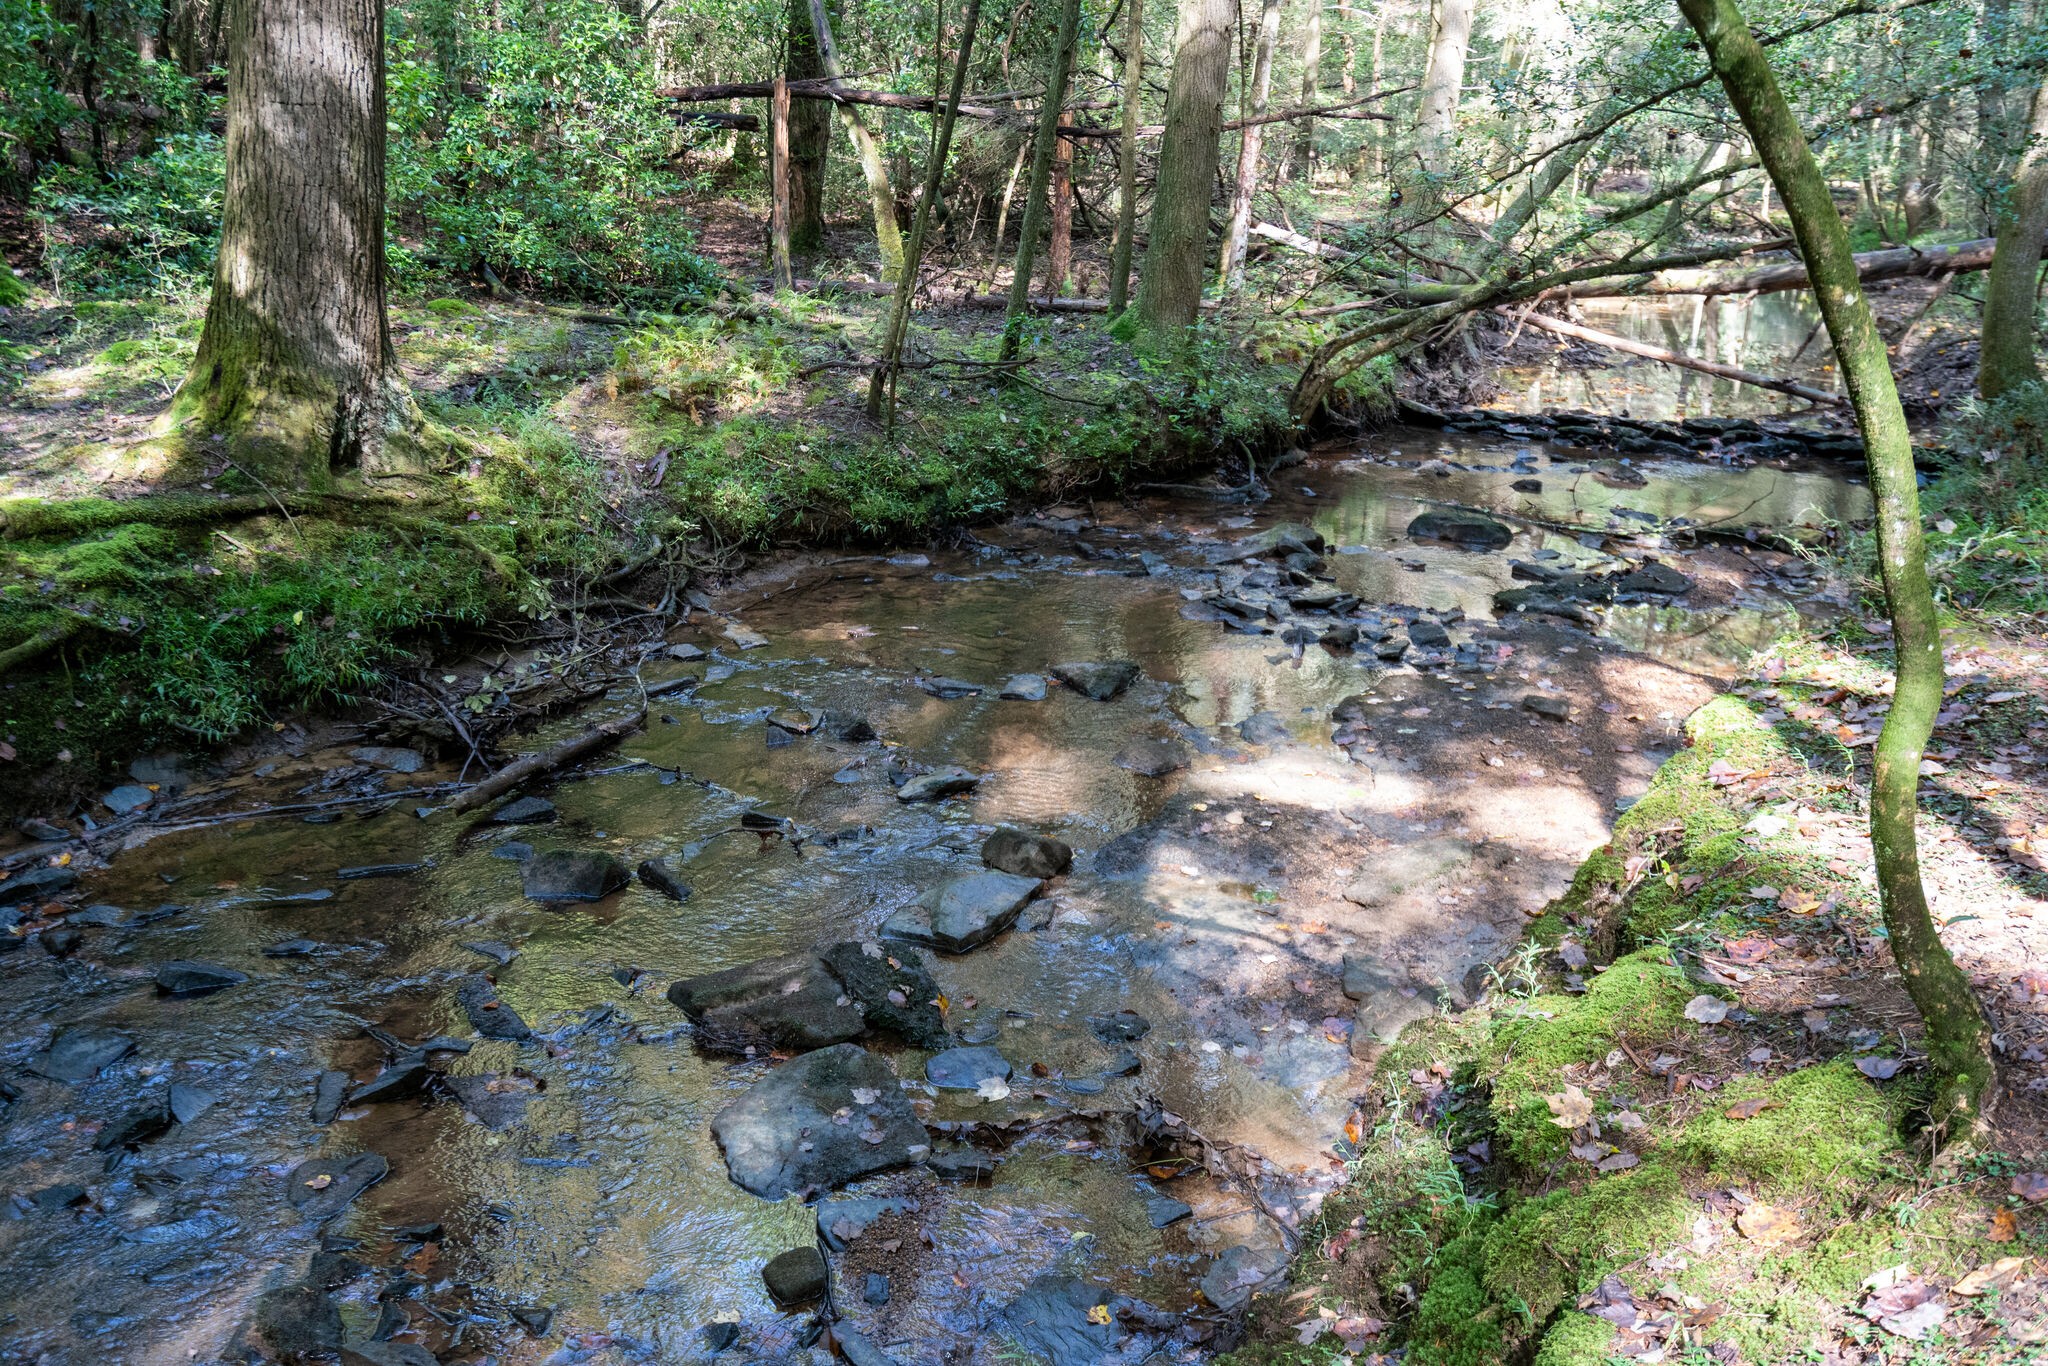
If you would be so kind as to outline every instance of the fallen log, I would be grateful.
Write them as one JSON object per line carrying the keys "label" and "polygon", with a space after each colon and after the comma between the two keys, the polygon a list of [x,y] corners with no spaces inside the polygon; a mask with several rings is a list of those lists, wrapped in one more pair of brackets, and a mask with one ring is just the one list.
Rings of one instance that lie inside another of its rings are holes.
{"label": "fallen log", "polygon": [[1772,377],[1692,356],[1529,311],[1524,317],[1526,325],[1567,337],[1737,382],[1797,397],[1813,403],[1841,406],[1847,403],[1846,398],[1788,379]]}
{"label": "fallen log", "polygon": [[1341,249],[1277,225],[1266,223],[1258,223],[1251,226],[1250,233],[1310,255],[1325,258],[1340,258],[1346,255]]}
{"label": "fallen log", "polygon": [[[1807,288],[1809,283],[1805,265],[1797,261],[1751,269],[1682,269],[1661,271],[1648,276],[1601,280],[1564,286],[1546,297],[1565,298],[1752,295]],[[1997,240],[1988,238],[1940,246],[1895,248],[1855,255],[1860,280],[1867,284],[1917,277],[1936,277],[1989,269]]]}
{"label": "fallen log", "polygon": [[643,705],[637,712],[595,726],[537,753],[525,756],[504,767],[495,774],[461,792],[450,804],[450,809],[458,813],[474,809],[511,790],[530,778],[553,771],[588,754],[611,745],[643,725],[647,712]]}

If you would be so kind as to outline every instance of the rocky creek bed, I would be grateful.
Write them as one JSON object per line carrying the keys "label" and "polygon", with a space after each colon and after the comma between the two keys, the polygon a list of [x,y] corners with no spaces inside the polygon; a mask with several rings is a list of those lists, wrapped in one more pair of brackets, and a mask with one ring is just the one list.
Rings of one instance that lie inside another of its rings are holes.
{"label": "rocky creek bed", "polygon": [[[1279,470],[1257,507],[1174,498],[1059,509],[984,530],[966,552],[774,563],[650,642],[637,674],[564,731],[651,700],[645,728],[579,773],[469,816],[444,806],[458,766],[390,746],[280,753],[252,772],[214,775],[155,760],[97,809],[30,832],[58,849],[86,817],[141,816],[112,859],[22,863],[0,886],[0,1065],[1,1356],[55,1362],[328,1357],[367,1362],[813,1360],[833,1342],[853,1362],[1134,1361],[1226,1346],[1244,1302],[1272,1285],[1343,1168],[1343,1128],[1376,1051],[1412,1018],[1465,1004],[1648,779],[1732,664],[1802,612],[1839,607],[1799,556],[1743,540],[1860,517],[1864,494],[1838,467],[1647,448],[1620,459],[1568,445],[1556,426],[1395,432]],[[151,805],[208,784],[322,810],[185,829],[148,824]]]}

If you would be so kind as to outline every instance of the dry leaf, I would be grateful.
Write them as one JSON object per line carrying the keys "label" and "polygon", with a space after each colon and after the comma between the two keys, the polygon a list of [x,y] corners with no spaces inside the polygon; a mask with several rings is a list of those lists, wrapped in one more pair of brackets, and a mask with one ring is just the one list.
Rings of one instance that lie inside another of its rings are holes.
{"label": "dry leaf", "polygon": [[1566,1083],[1563,1091],[1544,1096],[1544,1100],[1552,1112],[1552,1123],[1563,1129],[1574,1130],[1590,1122],[1593,1112],[1593,1102],[1580,1087],[1572,1083]]}
{"label": "dry leaf", "polygon": [[1902,1065],[1898,1059],[1874,1056],[1865,1056],[1857,1060],[1855,1065],[1859,1071],[1875,1080],[1888,1080],[1897,1074]]}
{"label": "dry leaf", "polygon": [[1087,1318],[1090,1323],[1100,1325],[1106,1325],[1111,1323],[1113,1315],[1108,1304],[1099,1304],[1090,1308],[1087,1312]]}
{"label": "dry leaf", "polygon": [[1730,1007],[1728,1002],[1712,995],[1701,994],[1692,999],[1684,1009],[1685,1018],[1708,1025],[1720,1023],[1727,1017]]}
{"label": "dry leaf", "polygon": [[2017,1238],[2017,1222],[2015,1213],[2009,1209],[2000,1209],[1993,1214],[1986,1237],[1988,1241],[2000,1243],[2011,1242]]}
{"label": "dry leaf", "polygon": [[1798,1237],[1802,1233],[1797,1212],[1759,1202],[1748,1207],[1737,1216],[1736,1226],[1743,1235],[1762,1246],[1769,1247],[1779,1246]]}
{"label": "dry leaf", "polygon": [[1985,1266],[1980,1266],[1966,1275],[1951,1288],[1956,1295],[1977,1296],[1993,1289],[2002,1289],[2015,1280],[2026,1265],[2026,1259],[2019,1257],[2005,1257]]}
{"label": "dry leaf", "polygon": [[2048,1175],[2038,1172],[2016,1174],[2011,1181],[2011,1193],[2033,1205],[2048,1199]]}
{"label": "dry leaf", "polygon": [[1727,1118],[1738,1120],[1752,1119],[1767,1109],[1772,1108],[1778,1103],[1766,1097],[1757,1097],[1736,1102],[1725,1109],[1724,1114]]}

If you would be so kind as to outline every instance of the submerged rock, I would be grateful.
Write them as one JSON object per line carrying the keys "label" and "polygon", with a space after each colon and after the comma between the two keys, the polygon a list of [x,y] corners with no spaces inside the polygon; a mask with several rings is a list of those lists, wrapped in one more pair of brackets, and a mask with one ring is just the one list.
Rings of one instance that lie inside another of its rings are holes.
{"label": "submerged rock", "polygon": [[1442,837],[1397,846],[1374,855],[1370,871],[1346,887],[1342,894],[1346,900],[1369,909],[1383,906],[1409,891],[1465,865],[1474,857],[1475,846],[1461,839]]}
{"label": "submerged rock", "polygon": [[170,960],[157,965],[154,974],[157,993],[171,997],[190,997],[210,994],[247,981],[247,975],[218,964],[194,960]]}
{"label": "submerged rock", "polygon": [[1074,662],[1055,664],[1050,671],[1052,676],[1076,691],[1096,701],[1111,701],[1130,687],[1140,675],[1139,666],[1131,660],[1096,662]]}
{"label": "submerged rock", "polygon": [[1013,1071],[1011,1064],[992,1046],[963,1046],[946,1049],[932,1056],[925,1064],[926,1079],[933,1085],[942,1089],[961,1090],[975,1090],[985,1081],[993,1079],[1007,1082]]}
{"label": "submerged rock", "polygon": [[977,695],[983,690],[981,685],[962,680],[943,677],[920,677],[913,680],[918,689],[943,700],[956,700]]}
{"label": "submerged rock", "polygon": [[524,1041],[533,1037],[531,1029],[514,1009],[500,1000],[495,986],[487,977],[473,975],[463,978],[457,987],[457,999],[470,1023],[486,1039]]}
{"label": "submerged rock", "polygon": [[1320,532],[1303,523],[1290,522],[1277,525],[1235,542],[1217,559],[1217,563],[1227,564],[1257,558],[1298,554],[1320,555],[1327,547],[1327,541]]}
{"label": "submerged rock", "polygon": [[1618,591],[1625,594],[1642,594],[1662,596],[1678,596],[1687,593],[1693,586],[1692,579],[1679,571],[1657,561],[1649,561],[1619,577],[1615,586]]}
{"label": "submerged rock", "polygon": [[1159,778],[1188,767],[1191,761],[1190,753],[1184,743],[1172,738],[1148,738],[1131,741],[1118,751],[1113,760],[1116,765],[1143,777]]}
{"label": "submerged rock", "polygon": [[[888,1064],[850,1042],[811,1052],[778,1066],[715,1117],[711,1127],[735,1184],[755,1195],[774,1201],[798,1191],[835,1189],[861,1176],[913,1162],[930,1151],[928,1141]],[[841,1110],[849,1112],[846,1124],[834,1121]]]}
{"label": "submerged rock", "polygon": [[425,1090],[431,1074],[425,1062],[415,1060],[397,1063],[385,1069],[372,1079],[355,1088],[346,1100],[349,1105],[390,1102],[417,1097]]}
{"label": "submerged rock", "polygon": [[[858,1331],[843,1326],[835,1330],[835,1337],[841,1352],[850,1366],[899,1366],[897,1360]],[[886,1300],[886,1280],[884,1282]]]}
{"label": "submerged rock", "polygon": [[407,748],[383,747],[362,747],[349,751],[349,757],[360,763],[398,773],[410,774],[419,772],[426,764],[425,757],[418,751]]}
{"label": "submerged rock", "polygon": [[489,1129],[500,1132],[522,1121],[533,1093],[528,1090],[493,1086],[502,1079],[492,1074],[445,1076],[442,1081],[468,1114]]}
{"label": "submerged rock", "polygon": [[286,1202],[309,1218],[323,1221],[338,1214],[363,1192],[389,1175],[389,1163],[376,1152],[313,1158],[299,1164],[286,1176]]}
{"label": "submerged rock", "polygon": [[68,868],[43,866],[16,873],[0,882],[0,906],[11,906],[29,901],[49,898],[66,890],[77,882],[77,874]]}
{"label": "submerged rock", "polygon": [[1125,1043],[1139,1041],[1151,1031],[1151,1024],[1146,1018],[1134,1011],[1124,1009],[1108,1014],[1087,1016],[1087,1023],[1098,1038],[1108,1043]]}
{"label": "submerged rock", "polygon": [[688,900],[691,895],[691,888],[677,877],[664,860],[659,858],[650,858],[641,862],[637,869],[637,875],[642,884],[673,901],[680,902]]}
{"label": "submerged rock", "polygon": [[1025,1353],[1044,1360],[1052,1366],[1095,1366],[1113,1355],[1128,1333],[1109,1308],[1116,1297],[1108,1287],[1066,1275],[1046,1273],[1029,1282],[1020,1295],[1000,1313],[998,1322],[1002,1331]]}
{"label": "submerged rock", "polygon": [[1284,1250],[1276,1247],[1259,1249],[1238,1245],[1226,1250],[1216,1261],[1200,1283],[1201,1290],[1210,1303],[1226,1313],[1234,1312],[1248,1304],[1253,1294],[1274,1284],[1285,1270],[1288,1260]]}
{"label": "submerged rock", "polygon": [[938,800],[972,790],[983,780],[981,775],[956,766],[947,766],[929,773],[910,778],[897,792],[898,801],[908,803]]}
{"label": "submerged rock", "polygon": [[1502,549],[1511,543],[1514,533],[1511,527],[1484,514],[1447,510],[1424,512],[1409,523],[1406,532],[1411,539],[1444,541],[1467,548],[1494,550]]}
{"label": "submerged rock", "polygon": [[691,1019],[699,1045],[718,1052],[803,1052],[861,1038],[873,1031],[884,1031],[915,1047],[940,1047],[945,1041],[944,1023],[935,1003],[939,989],[913,953],[890,955],[874,947],[844,941],[819,952],[781,956],[677,982],[668,988],[667,999]]}
{"label": "submerged rock", "polygon": [[78,1026],[59,1033],[47,1049],[28,1065],[30,1071],[49,1079],[69,1083],[83,1083],[95,1079],[103,1069],[127,1057],[136,1047],[135,1040],[125,1033],[100,1026]]}
{"label": "submerged rock", "polygon": [[498,808],[490,817],[490,823],[505,825],[516,825],[546,823],[554,821],[558,814],[553,803],[545,799],[532,796],[521,796]]}
{"label": "submerged rock", "polygon": [[[1271,711],[1261,711],[1246,718],[1238,724],[1237,730],[1241,738],[1248,743],[1269,746],[1289,743],[1292,736],[1282,717]],[[1353,639],[1357,638],[1355,626],[1352,631]]]}
{"label": "submerged rock", "polygon": [[927,895],[920,903],[891,916],[881,929],[885,937],[929,945],[949,953],[963,953],[979,947],[1010,928],[1042,884],[1036,879],[991,870],[956,879]]}
{"label": "submerged rock", "polygon": [[255,1298],[245,1330],[250,1345],[266,1358],[293,1364],[311,1358],[328,1356],[338,1350],[343,1340],[343,1323],[338,1304],[320,1289],[308,1284],[296,1284],[263,1292]]}
{"label": "submerged rock", "polygon": [[1041,879],[1062,875],[1071,868],[1073,857],[1072,848],[1063,841],[1011,827],[999,827],[984,841],[981,851],[982,860],[990,868],[1015,875]]}
{"label": "submerged rock", "polygon": [[1000,699],[1037,702],[1045,700],[1047,693],[1047,680],[1040,674],[1019,674],[1013,676],[1003,684],[998,695]]}
{"label": "submerged rock", "polygon": [[587,902],[598,901],[623,889],[630,880],[624,865],[610,853],[598,851],[551,850],[536,855],[525,863],[523,869],[524,894],[530,899],[543,902]]}
{"label": "submerged rock", "polygon": [[1428,617],[1419,617],[1406,628],[1410,644],[1417,649],[1441,650],[1448,647],[1452,640],[1440,621]]}
{"label": "submerged rock", "polygon": [[762,1270],[763,1279],[771,1295],[779,1305],[792,1308],[823,1298],[828,1285],[828,1271],[824,1259],[815,1247],[801,1247],[784,1252],[767,1263]]}
{"label": "submerged rock", "polygon": [[818,1235],[831,1252],[842,1253],[880,1220],[891,1215],[915,1212],[920,1208],[916,1201],[903,1198],[879,1197],[857,1197],[823,1201],[817,1207],[816,1219]]}

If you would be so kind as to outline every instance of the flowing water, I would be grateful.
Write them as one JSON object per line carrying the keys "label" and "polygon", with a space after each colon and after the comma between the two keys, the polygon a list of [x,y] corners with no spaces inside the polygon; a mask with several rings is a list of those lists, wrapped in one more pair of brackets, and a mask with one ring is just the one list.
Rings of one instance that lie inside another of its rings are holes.
{"label": "flowing water", "polygon": [[[56,1363],[210,1361],[231,1353],[258,1293],[312,1276],[333,1290],[352,1342],[379,1334],[453,1360],[669,1362],[707,1358],[735,1324],[727,1360],[804,1360],[817,1311],[778,1312],[760,1265],[814,1239],[815,1211],[748,1195],[730,1182],[708,1125],[770,1065],[702,1054],[663,991],[670,981],[840,939],[870,941],[888,913],[974,866],[990,827],[1015,823],[1071,842],[1077,865],[994,946],[933,962],[953,1030],[993,1041],[1018,1069],[1007,1098],[922,1090],[921,1053],[884,1049],[929,1123],[1024,1122],[990,1176],[946,1183],[917,1168],[868,1178],[857,1191],[907,1196],[918,1208],[834,1259],[836,1310],[901,1362],[1016,1360],[1006,1308],[1035,1275],[1067,1271],[1174,1317],[1116,1326],[1100,1360],[1201,1352],[1217,1325],[1193,1289],[1225,1248],[1277,1249],[1312,1223],[1362,1073],[1338,959],[1371,948],[1420,982],[1450,983],[1512,944],[1521,910],[1555,892],[1716,676],[1812,598],[1790,558],[1723,556],[1733,568],[1688,600],[1613,608],[1604,641],[1574,628],[1487,623],[1513,557],[1593,564],[1658,546],[1651,519],[1783,526],[1862,516],[1864,492],[1833,470],[1657,463],[1641,488],[1612,488],[1573,456],[1513,442],[1397,431],[1276,476],[1276,498],[1252,512],[1163,500],[1004,524],[969,553],[804,563],[749,581],[668,635],[712,650],[692,665],[654,656],[645,683],[691,671],[702,686],[664,698],[597,774],[552,785],[553,825],[494,827],[414,799],[160,834],[86,877],[81,948],[64,958],[31,946],[0,959],[0,1076],[21,1094],[1,1110],[0,1359]],[[1228,630],[1193,604],[1217,583],[1216,545],[1289,518],[1322,531],[1337,586],[1367,602],[1436,610],[1474,648],[1433,670]],[[482,970],[541,1037],[432,1054],[448,1077],[484,1077],[519,1117],[492,1128],[447,1095],[356,1105],[324,1125],[309,1118],[315,1077],[329,1068],[372,1077],[393,1037],[475,1039],[453,983]],[[694,891],[681,905],[635,885],[594,905],[551,908],[524,899],[514,842],[668,859]],[[1146,1096],[1247,1155],[1254,1180],[1136,1169],[1124,1117]],[[391,1174],[324,1225],[291,1209],[286,1174],[308,1157],[380,1152]],[[999,699],[1003,679],[1073,660],[1133,659],[1144,678],[1117,701]],[[262,781],[309,799],[448,779],[452,770],[386,776],[337,751],[277,759]],[[1403,535],[1415,514],[1444,501],[1526,517],[1509,552],[1480,554]],[[87,1024],[122,1030],[137,1047],[94,1080],[67,1086],[27,1071],[56,1031]],[[1418,841],[1460,849],[1461,868],[1367,910],[1336,892]],[[174,1087],[213,1103],[154,1140],[99,1150],[95,1137]],[[890,771],[942,763],[990,775],[969,797],[921,806],[897,801]],[[881,743],[787,738],[763,719],[791,706],[866,717]],[[216,961],[249,980],[192,1000],[158,996],[150,975],[163,960]],[[1331,706],[1361,692],[1386,714],[1373,742],[1347,753],[1331,744]],[[1134,1077],[1084,1020],[1123,1008],[1150,1019]],[[1144,737],[1179,739],[1193,767],[1141,778],[1111,757]],[[1513,709],[1531,685],[1565,689],[1578,719],[1562,729]],[[747,811],[790,818],[802,842],[731,832]],[[637,705],[628,683],[549,735]],[[911,686],[932,674],[988,689],[946,701]],[[1285,733],[1253,745],[1235,727],[1263,712]],[[1193,1216],[1154,1227],[1159,1194],[1190,1204]],[[721,632],[732,617],[768,641],[743,650]],[[1627,721],[1654,733],[1628,745],[1596,739]],[[1397,1008],[1420,988],[1396,983],[1369,998]],[[863,1299],[869,1272],[889,1278],[885,1305]],[[470,943],[517,950],[501,967]],[[1542,493],[1510,488],[1533,465]]]}

